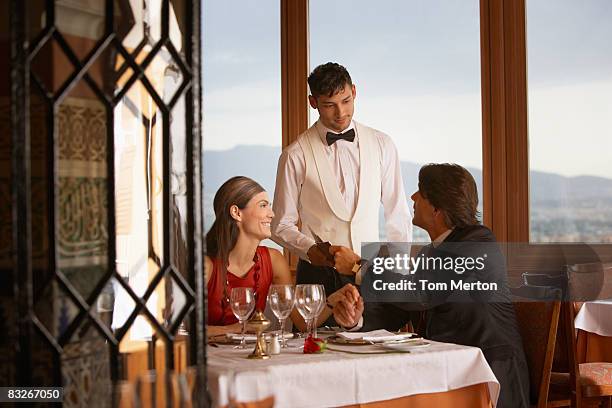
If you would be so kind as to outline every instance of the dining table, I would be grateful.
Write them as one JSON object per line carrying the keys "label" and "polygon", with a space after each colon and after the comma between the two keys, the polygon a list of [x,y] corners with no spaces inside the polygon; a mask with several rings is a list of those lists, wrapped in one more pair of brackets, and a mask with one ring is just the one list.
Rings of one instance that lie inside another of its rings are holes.
{"label": "dining table", "polygon": [[612,363],[612,299],[584,302],[575,318],[575,327],[577,330],[577,355],[578,363],[603,362],[607,362]]}
{"label": "dining table", "polygon": [[328,342],[327,348],[323,353],[303,354],[304,339],[289,339],[289,347],[268,359],[247,359],[253,348],[237,349],[232,345],[209,344],[207,348],[207,367],[209,392],[215,407],[235,406],[244,407],[322,407],[337,406],[360,407],[479,407],[496,407],[500,387],[480,348],[426,340],[413,347],[388,347],[378,344],[337,344]]}

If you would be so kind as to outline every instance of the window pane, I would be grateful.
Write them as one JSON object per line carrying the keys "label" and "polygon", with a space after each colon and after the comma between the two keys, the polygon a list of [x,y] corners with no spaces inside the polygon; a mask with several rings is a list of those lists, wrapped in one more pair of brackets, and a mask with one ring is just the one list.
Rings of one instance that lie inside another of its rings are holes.
{"label": "window pane", "polygon": [[[280,2],[250,0],[237,3],[223,0],[203,1],[203,95],[204,203],[205,229],[209,229],[215,219],[212,204],[214,195],[222,183],[231,177],[239,175],[247,176],[258,181],[273,199],[277,163],[281,150],[280,28]],[[273,245],[272,241],[266,241],[265,245]]]}
{"label": "window pane", "polygon": [[612,25],[612,4],[607,0],[592,0],[585,2],[561,0],[554,3],[554,8],[549,2],[531,1],[527,2],[528,46],[530,169],[530,240],[534,242],[574,242],[578,241],[601,242],[612,242],[612,124],[609,120],[612,116]]}
{"label": "window pane", "polygon": [[[399,152],[407,198],[416,190],[418,171],[423,164],[434,162],[453,162],[468,168],[476,180],[482,198],[482,159],[480,66],[479,1],[465,1],[434,0],[425,2],[384,0],[374,2],[366,0],[310,0],[310,68],[329,61],[338,62],[347,68],[357,88],[355,119],[386,133],[394,140]],[[423,230],[415,227],[414,240],[429,240]],[[318,118],[317,111],[311,111],[310,120],[313,124]]]}

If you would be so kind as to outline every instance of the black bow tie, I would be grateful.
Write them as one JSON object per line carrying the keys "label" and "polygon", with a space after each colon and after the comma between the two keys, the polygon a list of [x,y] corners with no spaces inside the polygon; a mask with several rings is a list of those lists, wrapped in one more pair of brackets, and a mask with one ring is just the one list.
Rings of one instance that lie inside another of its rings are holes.
{"label": "black bow tie", "polygon": [[343,133],[337,134],[331,132],[327,132],[326,136],[326,140],[328,145],[329,146],[335,143],[336,141],[341,140],[345,140],[349,142],[353,142],[355,137],[355,129],[351,129]]}

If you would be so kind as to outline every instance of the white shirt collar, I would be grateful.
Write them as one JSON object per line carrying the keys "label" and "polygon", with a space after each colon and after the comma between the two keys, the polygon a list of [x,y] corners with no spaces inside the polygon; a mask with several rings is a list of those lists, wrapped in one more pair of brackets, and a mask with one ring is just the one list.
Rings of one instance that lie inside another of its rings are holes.
{"label": "white shirt collar", "polygon": [[[336,134],[344,133],[345,132],[351,129],[355,129],[355,125],[354,120],[351,120],[351,121],[348,127],[341,132],[338,132],[330,129],[323,125],[320,119],[318,119],[316,123],[316,125],[319,135],[326,146],[327,146],[326,135],[329,132]],[[357,136],[357,132],[355,132],[355,138],[354,142],[356,142],[358,138]]]}
{"label": "white shirt collar", "polygon": [[432,245],[434,247],[436,247],[444,241],[450,234],[453,230],[452,229],[448,229],[443,233],[433,240]]}

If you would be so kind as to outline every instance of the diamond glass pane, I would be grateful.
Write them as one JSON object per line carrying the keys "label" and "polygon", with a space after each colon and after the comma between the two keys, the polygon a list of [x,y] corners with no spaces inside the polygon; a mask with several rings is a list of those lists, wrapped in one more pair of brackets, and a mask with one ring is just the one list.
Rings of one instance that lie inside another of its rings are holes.
{"label": "diamond glass pane", "polygon": [[34,57],[31,64],[31,73],[40,81],[46,92],[56,93],[59,90],[73,72],[76,69],[55,39],[51,38],[46,42]]}
{"label": "diamond glass pane", "polygon": [[102,321],[110,327],[114,331],[122,328],[137,305],[134,300],[119,282],[117,277],[113,276],[109,282],[101,293],[96,301],[96,309]]}
{"label": "diamond glass pane", "polygon": [[58,340],[65,333],[69,326],[77,316],[80,309],[72,300],[68,294],[64,290],[60,288],[57,282],[53,281],[43,289],[37,298],[34,306],[34,310],[37,317],[48,331],[51,336]]}
{"label": "diamond glass pane", "polygon": [[187,297],[180,285],[171,273],[167,273],[164,277],[147,303],[148,310],[155,316],[159,323],[169,330],[172,325],[180,316],[184,308],[188,307]]}
{"label": "diamond glass pane", "polygon": [[156,92],[167,105],[174,96],[183,82],[184,78],[183,74],[179,66],[175,61],[166,47],[162,47],[147,67],[146,71],[146,75]]}
{"label": "diamond glass pane", "polygon": [[91,94],[91,89],[81,79],[59,106],[56,116],[57,127],[58,155],[56,159],[58,171],[57,207],[58,217],[57,241],[58,249],[58,266],[83,297],[87,297],[108,268],[107,197],[106,134],[107,115],[104,105]]}
{"label": "diamond glass pane", "polygon": [[163,120],[159,110],[139,80],[128,91],[114,109],[115,201],[116,243],[116,260],[118,273],[126,279],[134,291],[140,296],[144,294],[149,284],[163,264],[163,196],[162,147]]}

